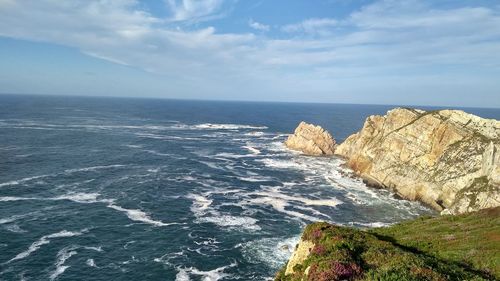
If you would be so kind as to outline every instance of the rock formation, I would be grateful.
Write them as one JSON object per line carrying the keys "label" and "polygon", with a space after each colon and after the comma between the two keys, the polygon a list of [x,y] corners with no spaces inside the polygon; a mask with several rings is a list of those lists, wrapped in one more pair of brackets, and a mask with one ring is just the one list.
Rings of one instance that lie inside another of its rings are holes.
{"label": "rock formation", "polygon": [[[361,131],[352,135],[336,148],[335,153],[346,158],[348,166],[370,183],[392,189],[406,199],[419,200],[445,213],[458,214],[500,205],[500,121],[485,119],[457,110],[424,111],[412,109],[397,108],[390,111],[384,116],[371,116],[367,118]],[[298,130],[299,136],[304,135],[303,130]],[[286,141],[294,144],[299,141]]]}
{"label": "rock formation", "polygon": [[319,126],[315,126],[311,124],[305,122],[301,122],[295,130],[294,134],[289,136],[285,143],[285,144],[289,149],[300,151],[308,155],[313,155],[317,156],[324,155],[333,155],[335,151],[335,141],[331,135],[325,130]]}

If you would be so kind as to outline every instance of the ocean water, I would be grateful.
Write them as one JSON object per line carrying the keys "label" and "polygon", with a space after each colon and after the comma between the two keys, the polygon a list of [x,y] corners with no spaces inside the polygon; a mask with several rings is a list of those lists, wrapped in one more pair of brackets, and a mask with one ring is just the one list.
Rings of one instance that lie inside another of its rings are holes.
{"label": "ocean water", "polygon": [[[385,113],[392,106],[217,102],[138,99],[20,96],[0,96],[0,280],[268,280],[286,262],[305,225],[316,220],[358,227],[382,226],[434,212],[416,202],[397,200],[390,192],[368,188],[358,179],[351,178],[341,159],[308,157],[286,150],[282,143],[301,120],[323,125],[339,142],[359,129],[368,115]],[[467,109],[481,116],[499,119],[499,110]]]}

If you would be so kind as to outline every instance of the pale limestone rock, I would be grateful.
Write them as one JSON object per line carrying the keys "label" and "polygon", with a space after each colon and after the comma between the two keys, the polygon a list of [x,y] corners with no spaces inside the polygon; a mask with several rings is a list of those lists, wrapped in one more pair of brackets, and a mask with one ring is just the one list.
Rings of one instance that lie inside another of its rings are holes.
{"label": "pale limestone rock", "polygon": [[319,126],[315,126],[311,124],[305,122],[301,122],[295,130],[294,134],[289,136],[285,143],[286,146],[291,149],[303,152],[304,154],[320,156],[321,155],[333,155],[335,150],[335,141],[331,135],[325,130]]}
{"label": "pale limestone rock", "polygon": [[390,111],[384,116],[372,116],[368,117],[361,131],[352,135],[336,148],[336,154],[348,158],[348,165],[362,177],[373,183],[392,189],[405,198],[413,200],[419,200],[439,210],[447,209],[443,213],[457,214],[500,205],[500,121],[482,118],[457,110],[446,110],[427,112],[420,110],[398,108]]}
{"label": "pale limestone rock", "polygon": [[294,273],[293,267],[298,264],[302,264],[307,258],[312,250],[314,246],[314,243],[310,241],[301,239],[298,244],[295,250],[289,260],[286,267],[285,275],[291,274]]}

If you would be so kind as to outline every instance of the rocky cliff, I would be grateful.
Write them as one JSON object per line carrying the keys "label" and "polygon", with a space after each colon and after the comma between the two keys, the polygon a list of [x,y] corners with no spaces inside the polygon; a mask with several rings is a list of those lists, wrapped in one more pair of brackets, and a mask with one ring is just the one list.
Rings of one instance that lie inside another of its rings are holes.
{"label": "rocky cliff", "polygon": [[331,135],[325,130],[319,126],[312,125],[305,122],[301,122],[292,136],[291,134],[284,144],[290,149],[300,151],[306,154],[319,156],[322,155],[333,155],[335,150],[335,141]]}
{"label": "rocky cliff", "polygon": [[346,158],[348,166],[370,183],[392,189],[403,197],[412,200],[419,200],[445,213],[457,214],[500,205],[500,121],[484,119],[458,110],[425,111],[412,109],[397,108],[390,111],[384,116],[371,116],[367,118],[361,131],[352,135],[336,148],[335,153]]}

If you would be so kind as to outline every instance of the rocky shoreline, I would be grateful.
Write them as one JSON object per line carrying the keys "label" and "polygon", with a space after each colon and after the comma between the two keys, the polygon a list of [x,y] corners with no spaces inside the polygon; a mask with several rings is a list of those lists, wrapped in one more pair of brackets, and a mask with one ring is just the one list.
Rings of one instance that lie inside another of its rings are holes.
{"label": "rocky shoreline", "polygon": [[362,129],[349,137],[338,146],[333,137],[320,127],[302,122],[284,144],[289,148],[301,151],[306,154],[326,156],[335,155],[345,158],[348,166],[370,186],[391,189],[402,198],[420,201],[445,214],[457,214],[475,211],[486,208],[500,206],[500,121],[483,118],[457,110],[424,111],[416,109],[398,108],[389,111],[385,116],[371,116],[367,118]]}

